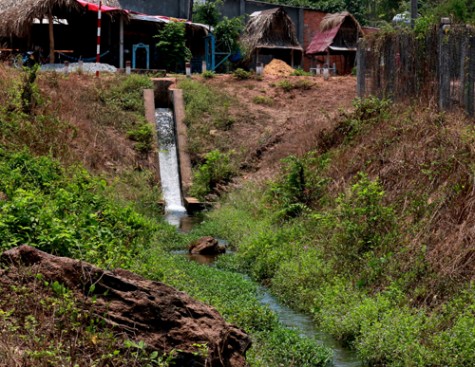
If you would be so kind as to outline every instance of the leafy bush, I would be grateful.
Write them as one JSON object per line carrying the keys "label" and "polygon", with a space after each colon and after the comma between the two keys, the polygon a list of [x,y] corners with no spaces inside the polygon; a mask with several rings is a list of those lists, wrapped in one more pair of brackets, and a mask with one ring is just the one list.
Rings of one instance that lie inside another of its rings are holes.
{"label": "leafy bush", "polygon": [[384,192],[379,181],[372,181],[364,174],[360,173],[358,176],[358,181],[352,186],[349,194],[340,195],[337,201],[337,206],[335,217],[335,233],[332,241],[333,249],[340,259],[346,259],[348,263],[354,263],[354,261],[362,260],[362,255],[370,251],[376,251],[380,254],[384,254],[387,250],[394,236],[395,224],[395,215],[394,210],[390,207],[383,205],[383,201]]}
{"label": "leafy bush", "polygon": [[276,211],[275,215],[276,219],[286,219],[295,217],[301,214],[308,208],[309,204],[321,198],[323,195],[328,180],[322,176],[322,172],[326,168],[329,161],[326,157],[316,158],[312,153],[300,158],[291,155],[283,160],[284,165],[279,179],[269,185],[269,189],[265,196],[269,202]]}
{"label": "leafy bush", "polygon": [[163,27],[155,37],[159,40],[156,46],[160,54],[163,55],[167,69],[176,71],[179,65],[191,59],[192,55],[190,50],[186,45],[186,41],[185,32],[186,34],[185,24],[180,22],[168,22]]}
{"label": "leafy bush", "polygon": [[241,68],[237,68],[233,73],[234,78],[241,80],[246,80],[251,78],[252,77],[252,73]]}
{"label": "leafy bush", "polygon": [[154,131],[152,126],[149,123],[145,122],[142,124],[137,126],[133,129],[128,131],[128,137],[137,142],[134,146],[135,149],[140,152],[147,153],[151,151],[152,149]]}
{"label": "leafy bush", "polygon": [[229,154],[219,152],[218,150],[213,150],[205,155],[205,162],[194,172],[193,183],[190,193],[200,198],[203,198],[214,190],[218,184],[223,184],[229,182],[235,172],[231,164],[231,163]]}
{"label": "leafy bush", "polygon": [[279,89],[280,88],[286,92],[290,92],[294,87],[293,83],[288,80],[287,78],[276,83],[276,85]]}
{"label": "leafy bush", "polygon": [[307,90],[311,89],[314,85],[315,84],[306,79],[302,79],[298,80],[295,82],[293,82],[287,79],[285,79],[276,83],[276,86],[286,92],[289,92],[295,89],[306,90]]}
{"label": "leafy bush", "polygon": [[203,78],[207,79],[211,79],[215,77],[216,73],[213,71],[207,70],[202,73]]}
{"label": "leafy bush", "polygon": [[257,346],[265,349],[265,354],[261,356],[254,356],[255,352],[251,349],[250,358],[254,365],[259,366],[288,366],[311,367],[323,367],[328,365],[332,358],[332,353],[325,347],[310,339],[306,339],[298,335],[297,331],[281,328],[269,333],[262,333],[257,336],[262,345]]}
{"label": "leafy bush", "polygon": [[130,262],[133,255],[142,247],[149,243],[157,227],[148,220],[137,213],[129,206],[123,206],[111,201],[107,196],[107,186],[103,180],[94,179],[81,168],[77,168],[66,171],[60,168],[57,162],[45,157],[35,158],[27,153],[3,154],[0,161],[0,190],[5,196],[5,200],[0,201],[0,234],[2,241],[0,251],[22,244],[28,244],[57,255],[74,257],[95,263],[101,266],[124,266]]}

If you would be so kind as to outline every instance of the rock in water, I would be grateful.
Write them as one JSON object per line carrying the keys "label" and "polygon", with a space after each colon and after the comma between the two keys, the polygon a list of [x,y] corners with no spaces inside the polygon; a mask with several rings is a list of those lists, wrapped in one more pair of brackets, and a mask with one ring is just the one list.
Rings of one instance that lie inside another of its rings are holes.
{"label": "rock in water", "polygon": [[206,236],[208,237],[203,237],[191,243],[188,248],[190,254],[211,255],[216,255],[220,254],[225,253],[225,246],[219,244],[218,240],[210,236]]}
{"label": "rock in water", "polygon": [[[21,268],[31,274],[42,274],[43,279],[52,282],[57,281],[73,291],[77,299],[84,302],[87,307],[93,305],[94,311],[109,325],[122,330],[132,339],[144,341],[149,347],[166,353],[181,350],[174,365],[181,366],[237,367],[247,366],[245,354],[251,343],[247,334],[237,327],[227,323],[216,310],[204,304],[194,300],[188,295],[162,283],[151,281],[125,270],[106,271],[89,264],[68,258],[53,256],[29,246],[24,245],[4,252],[0,258],[0,262],[8,267],[5,271],[0,270],[0,277],[14,276],[15,269]],[[209,354],[202,357],[197,349],[199,345],[207,345]],[[90,292],[92,284],[95,291]]]}

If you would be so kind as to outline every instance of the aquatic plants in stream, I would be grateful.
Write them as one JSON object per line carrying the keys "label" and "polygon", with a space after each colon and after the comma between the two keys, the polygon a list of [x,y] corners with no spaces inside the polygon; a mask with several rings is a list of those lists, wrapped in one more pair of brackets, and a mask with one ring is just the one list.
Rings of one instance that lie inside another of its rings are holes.
{"label": "aquatic plants in stream", "polygon": [[224,316],[227,321],[240,326],[252,336],[253,346],[248,352],[248,361],[252,367],[281,366],[297,367],[326,366],[331,359],[331,350],[319,344],[314,340],[300,336],[297,330],[291,330],[284,327],[279,323],[276,316],[268,307],[261,305],[258,299],[258,286],[240,274],[201,265],[189,261],[179,255],[171,255],[162,251],[162,244],[137,259],[133,269],[149,278],[164,282],[186,292],[195,298],[212,305]]}

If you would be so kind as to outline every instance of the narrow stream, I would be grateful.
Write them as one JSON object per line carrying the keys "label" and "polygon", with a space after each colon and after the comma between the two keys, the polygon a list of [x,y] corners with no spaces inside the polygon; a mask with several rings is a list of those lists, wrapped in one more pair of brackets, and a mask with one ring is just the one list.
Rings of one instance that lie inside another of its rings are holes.
{"label": "narrow stream", "polygon": [[[176,142],[175,125],[172,111],[167,108],[157,108],[155,112],[159,145],[160,145],[159,157],[160,173],[163,196],[165,203],[165,217],[168,222],[184,232],[189,231],[194,225],[192,217],[188,217],[182,198]],[[283,325],[296,330],[303,336],[313,338],[322,344],[332,349],[334,353],[333,363],[334,367],[358,367],[362,365],[354,352],[342,347],[339,343],[328,335],[317,330],[311,317],[293,310],[279,303],[277,299],[271,295],[268,289],[260,286],[260,301],[263,305],[267,305],[276,314]],[[212,265],[216,257],[199,255],[191,255],[184,251],[177,251],[173,253],[188,256],[190,260],[207,265]]]}
{"label": "narrow stream", "polygon": [[286,306],[281,304],[275,297],[270,294],[269,290],[264,287],[261,287],[261,296],[260,300],[262,304],[266,305],[277,314],[279,319],[282,324],[289,328],[299,331],[302,336],[313,338],[323,345],[332,349],[334,354],[333,361],[333,365],[336,367],[358,367],[362,365],[355,352],[343,347],[337,341],[327,334],[320,331],[315,328],[314,322],[311,317],[302,313],[293,310]]}
{"label": "narrow stream", "polygon": [[[334,355],[332,365],[336,367],[363,367],[362,363],[357,357],[356,352],[344,347],[336,340],[329,335],[316,329],[315,324],[310,316],[294,310],[280,303],[270,292],[268,288],[260,285],[259,289],[260,303],[267,306],[276,314],[283,325],[297,331],[303,336],[315,339],[323,345],[332,349]],[[186,256],[191,260],[203,265],[212,265],[217,256],[203,255],[192,255],[182,249],[181,251],[173,251],[174,254],[181,254]],[[218,256],[230,256],[229,251],[224,255]]]}
{"label": "narrow stream", "polygon": [[168,108],[156,108],[155,113],[159,145],[159,154],[160,176],[163,195],[165,202],[165,218],[169,223],[178,227],[180,224],[180,219],[187,215],[183,202],[181,190],[177,153],[175,127],[174,119],[172,110]]}

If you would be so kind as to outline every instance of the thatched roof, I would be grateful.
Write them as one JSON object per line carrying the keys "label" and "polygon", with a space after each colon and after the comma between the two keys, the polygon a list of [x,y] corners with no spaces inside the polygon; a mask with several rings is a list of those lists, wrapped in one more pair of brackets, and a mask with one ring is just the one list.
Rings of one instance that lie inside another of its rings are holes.
{"label": "thatched roof", "polygon": [[[0,35],[7,36],[11,35],[16,36],[25,36],[29,31],[29,26],[35,18],[45,18],[51,11],[61,9],[68,9],[71,11],[77,11],[83,8],[77,0],[0,0]],[[116,8],[112,11],[121,12],[121,6],[118,0],[102,0],[102,6]],[[88,3],[99,4],[99,0],[87,0]]]}
{"label": "thatched roof", "polygon": [[355,31],[355,42],[359,34],[360,35],[364,35],[363,31],[359,23],[353,15],[346,11],[340,13],[328,14],[323,18],[320,24],[319,31],[316,33],[306,51],[306,54],[310,54],[325,53],[332,44],[345,21],[351,23]]}
{"label": "thatched roof", "polygon": [[303,50],[298,41],[294,25],[291,19],[282,7],[262,11],[252,14],[245,28],[241,41],[248,49],[250,53],[259,48],[271,48]]}

